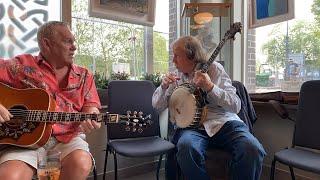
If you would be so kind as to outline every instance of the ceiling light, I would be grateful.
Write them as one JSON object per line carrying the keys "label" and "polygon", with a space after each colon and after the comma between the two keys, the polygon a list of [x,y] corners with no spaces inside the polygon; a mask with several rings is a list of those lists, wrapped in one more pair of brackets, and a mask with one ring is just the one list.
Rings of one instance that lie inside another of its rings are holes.
{"label": "ceiling light", "polygon": [[196,13],[193,17],[195,23],[200,24],[205,24],[211,22],[213,19],[213,14],[209,12],[198,12],[200,13]]}

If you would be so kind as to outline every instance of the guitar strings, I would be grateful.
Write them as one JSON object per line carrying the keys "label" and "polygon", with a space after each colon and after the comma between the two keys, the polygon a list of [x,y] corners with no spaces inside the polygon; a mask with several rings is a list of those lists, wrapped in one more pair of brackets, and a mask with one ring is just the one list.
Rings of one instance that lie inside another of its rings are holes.
{"label": "guitar strings", "polygon": [[[56,116],[56,119],[52,118],[49,117],[49,120],[44,120],[47,121],[54,121],[52,122],[61,121],[67,121],[65,120],[69,118],[69,122],[70,120],[75,121],[82,121],[88,118],[91,119],[92,119],[98,122],[102,122],[105,118],[106,114],[88,114],[86,113],[60,112],[43,111],[39,110],[33,110],[13,109],[9,109],[9,111],[13,116],[14,117],[10,119],[19,119],[16,117],[24,117],[29,116],[32,118],[36,118],[36,116],[46,117],[49,116]],[[40,121],[45,121],[40,118],[39,120]]]}
{"label": "guitar strings", "polygon": [[[92,114],[77,112],[57,112],[41,110],[35,110],[13,109],[9,109],[9,111],[13,116],[10,120],[21,120],[21,118],[26,119],[26,121],[43,122],[53,122],[70,121],[74,122],[81,121],[88,119],[91,119],[96,121],[97,122],[105,122],[109,114]],[[118,115],[119,119],[126,122],[131,123],[136,123],[134,122],[130,122],[131,119],[138,119],[144,121],[148,119],[151,119],[151,115],[146,116],[143,118],[144,117],[140,117],[125,115]],[[67,119],[67,115],[69,115],[68,117]],[[52,116],[54,117],[49,117]]]}

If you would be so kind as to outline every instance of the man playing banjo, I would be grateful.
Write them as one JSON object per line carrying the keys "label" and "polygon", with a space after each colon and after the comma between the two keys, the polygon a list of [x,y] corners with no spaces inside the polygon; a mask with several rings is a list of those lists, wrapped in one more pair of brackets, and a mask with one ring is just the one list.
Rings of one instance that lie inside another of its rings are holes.
{"label": "man playing banjo", "polygon": [[[161,111],[168,107],[170,111],[170,116],[175,116],[179,119],[193,119],[193,111],[196,99],[190,99],[193,95],[189,96],[185,93],[175,93],[183,97],[175,97],[175,102],[178,98],[181,103],[170,102],[174,92],[180,90],[183,92],[189,91],[189,87],[184,84],[191,84],[197,88],[201,88],[205,93],[207,111],[205,116],[200,116],[203,118],[198,126],[191,126],[195,122],[180,122],[181,125],[173,120],[176,129],[171,141],[177,146],[177,151],[168,155],[166,166],[166,173],[167,179],[176,179],[175,158],[183,173],[188,179],[193,180],[199,179],[204,180],[210,179],[205,167],[205,155],[207,147],[217,147],[230,153],[232,157],[229,171],[232,179],[258,180],[261,174],[263,158],[266,154],[262,146],[259,142],[249,131],[248,127],[237,115],[241,108],[241,102],[236,93],[236,89],[232,86],[232,82],[222,65],[214,61],[208,68],[208,73],[204,73],[196,68],[199,63],[206,62],[206,55],[199,41],[195,38],[191,36],[184,36],[175,41],[172,46],[174,55],[173,62],[178,70],[178,74],[170,73],[164,76],[161,85],[156,90],[153,95],[152,103],[155,108]],[[170,108],[170,104],[178,106]],[[189,123],[190,126],[184,126]]]}

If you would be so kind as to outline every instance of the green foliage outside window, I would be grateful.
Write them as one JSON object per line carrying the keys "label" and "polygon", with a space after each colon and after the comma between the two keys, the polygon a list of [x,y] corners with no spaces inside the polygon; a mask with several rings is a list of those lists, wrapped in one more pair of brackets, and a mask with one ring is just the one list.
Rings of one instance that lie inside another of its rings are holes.
{"label": "green foliage outside window", "polygon": [[146,73],[146,75],[145,73],[141,79],[142,80],[148,80],[152,81],[155,86],[156,87],[160,86],[162,79],[162,74],[160,73],[150,74]]}
{"label": "green foliage outside window", "polygon": [[[303,54],[305,58],[304,61],[304,69],[306,74],[313,72],[320,72],[320,21],[320,0],[313,0],[311,11],[315,17],[315,22],[301,21],[291,21],[289,27],[288,36],[282,32],[280,26],[276,25],[270,35],[267,42],[263,45],[262,50],[267,56],[267,63],[276,71],[282,68],[286,68],[287,58],[287,54]],[[261,81],[266,77],[258,77]]]}
{"label": "green foliage outside window", "polygon": [[[75,34],[77,49],[77,55],[75,59],[76,64],[86,67],[95,73],[102,73],[106,75],[109,80],[112,71],[112,65],[119,63],[127,63],[130,67],[130,75],[140,77],[146,72],[145,68],[145,49],[150,47],[145,47],[144,36],[144,27],[127,23],[111,21],[103,19],[89,18],[87,14],[88,10],[88,1],[84,0],[72,0],[72,30]],[[164,73],[168,71],[168,59],[169,55],[167,34],[157,32],[153,32],[153,57],[154,71]]]}
{"label": "green foliage outside window", "polygon": [[116,73],[111,73],[110,78],[107,77],[106,74],[102,73],[95,73],[94,77],[95,83],[97,88],[106,89],[108,86],[109,81],[114,80],[128,80],[130,79],[130,75],[124,72],[120,72]]}

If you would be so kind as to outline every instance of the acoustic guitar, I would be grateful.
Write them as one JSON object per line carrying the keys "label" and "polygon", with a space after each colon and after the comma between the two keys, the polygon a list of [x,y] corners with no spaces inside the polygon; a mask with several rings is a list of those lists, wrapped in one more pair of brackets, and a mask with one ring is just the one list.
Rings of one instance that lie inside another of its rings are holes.
{"label": "acoustic guitar", "polygon": [[36,88],[24,89],[16,89],[8,86],[0,82],[0,103],[9,110],[9,111],[13,116],[8,122],[0,123],[0,146],[5,145],[11,145],[28,148],[38,148],[44,145],[50,137],[52,132],[52,124],[59,122],[80,122],[89,119],[99,122],[114,123],[118,123],[125,124],[126,131],[142,132],[143,128],[151,124],[151,115],[143,117],[143,113],[134,111],[134,113],[127,111],[127,115],[111,114],[107,113],[95,114],[81,113],[55,112],[55,102],[45,90]]}

